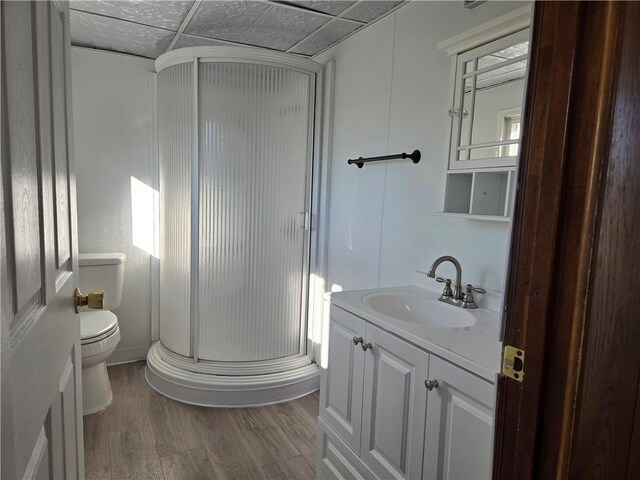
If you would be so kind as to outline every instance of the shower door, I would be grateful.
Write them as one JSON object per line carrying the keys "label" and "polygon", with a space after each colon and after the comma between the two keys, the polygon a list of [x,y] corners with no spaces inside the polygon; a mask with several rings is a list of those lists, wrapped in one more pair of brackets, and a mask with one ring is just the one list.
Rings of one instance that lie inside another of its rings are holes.
{"label": "shower door", "polygon": [[319,388],[319,369],[307,352],[307,307],[310,264],[317,241],[311,234],[312,188],[320,142],[317,114],[322,94],[322,65],[296,55],[241,47],[215,46],[176,49],[156,59],[157,79],[160,198],[160,276],[159,341],[152,345],[147,358],[147,379],[154,389],[180,401],[211,406],[244,406],[268,404],[302,396]]}
{"label": "shower door", "polygon": [[263,361],[299,355],[303,344],[307,270],[309,237],[308,222],[313,121],[313,86],[310,74],[284,68],[257,64],[201,61],[198,65],[198,207],[197,316],[194,327],[200,332],[194,339],[194,356],[201,360],[224,361]]}

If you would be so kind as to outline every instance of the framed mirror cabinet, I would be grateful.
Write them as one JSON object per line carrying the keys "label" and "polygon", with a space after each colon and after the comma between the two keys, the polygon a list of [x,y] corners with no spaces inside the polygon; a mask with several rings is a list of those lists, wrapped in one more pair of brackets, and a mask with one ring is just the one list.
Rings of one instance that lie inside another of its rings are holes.
{"label": "framed mirror cabinet", "polygon": [[511,216],[515,186],[515,177],[520,145],[520,133],[522,129],[522,112],[528,61],[530,8],[525,7],[499,24],[493,24],[458,35],[439,44],[440,49],[446,51],[452,58],[450,107],[447,113],[450,118],[449,154],[447,161],[446,185],[443,214],[474,219],[508,222]]}

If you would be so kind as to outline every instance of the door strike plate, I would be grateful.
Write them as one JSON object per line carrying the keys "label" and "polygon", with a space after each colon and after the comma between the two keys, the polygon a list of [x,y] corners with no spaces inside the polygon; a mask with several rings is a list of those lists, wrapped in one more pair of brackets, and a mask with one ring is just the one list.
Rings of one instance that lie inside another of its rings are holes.
{"label": "door strike plate", "polygon": [[524,369],[525,351],[521,349],[505,344],[503,352],[502,374],[519,382],[522,382],[524,377]]}

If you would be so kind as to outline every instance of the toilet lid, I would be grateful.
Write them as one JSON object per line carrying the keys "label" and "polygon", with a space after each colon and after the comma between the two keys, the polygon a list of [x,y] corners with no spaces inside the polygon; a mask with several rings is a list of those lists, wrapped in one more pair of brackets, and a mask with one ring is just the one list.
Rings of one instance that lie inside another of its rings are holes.
{"label": "toilet lid", "polygon": [[81,328],[81,337],[82,341],[88,340],[103,336],[109,333],[117,328],[117,318],[111,311],[103,310],[93,310],[93,311],[80,312]]}

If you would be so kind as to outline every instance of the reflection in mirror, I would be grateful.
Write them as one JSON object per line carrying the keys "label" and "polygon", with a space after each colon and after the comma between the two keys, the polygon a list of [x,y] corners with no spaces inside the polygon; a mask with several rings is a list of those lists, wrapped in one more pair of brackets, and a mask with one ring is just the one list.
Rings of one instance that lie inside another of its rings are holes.
{"label": "reflection in mirror", "polygon": [[[500,64],[506,60],[510,60],[527,55],[529,42],[525,41],[517,44],[483,56],[478,59],[478,69],[483,69],[483,68]],[[506,66],[501,68],[507,68]],[[512,68],[508,70],[514,70]]]}
{"label": "reflection in mirror", "polygon": [[522,102],[525,85],[525,75],[527,70],[528,40],[520,41],[524,34],[521,32],[475,49],[460,56],[461,66],[456,88],[460,91],[461,104],[460,113],[457,117],[459,124],[459,138],[454,161],[478,160],[504,157],[505,159],[517,157],[520,134]]}

